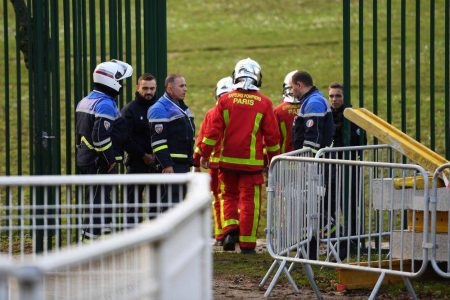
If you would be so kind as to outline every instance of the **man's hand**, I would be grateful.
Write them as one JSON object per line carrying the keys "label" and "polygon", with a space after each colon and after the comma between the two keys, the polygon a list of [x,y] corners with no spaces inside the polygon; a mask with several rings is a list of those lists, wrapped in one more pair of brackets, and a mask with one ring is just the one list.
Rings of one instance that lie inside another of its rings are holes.
{"label": "man's hand", "polygon": [[210,168],[209,167],[209,158],[206,158],[202,156],[200,159],[200,163],[201,167],[205,168],[206,169]]}
{"label": "man's hand", "polygon": [[172,166],[168,166],[170,167],[167,167],[163,169],[162,170],[163,175],[165,173],[174,173],[174,170]]}
{"label": "man's hand", "polygon": [[145,153],[143,157],[142,158],[145,164],[148,165],[152,164],[154,161],[154,155],[146,153]]}
{"label": "man's hand", "polygon": [[201,171],[200,167],[194,167],[194,172],[201,172]]}

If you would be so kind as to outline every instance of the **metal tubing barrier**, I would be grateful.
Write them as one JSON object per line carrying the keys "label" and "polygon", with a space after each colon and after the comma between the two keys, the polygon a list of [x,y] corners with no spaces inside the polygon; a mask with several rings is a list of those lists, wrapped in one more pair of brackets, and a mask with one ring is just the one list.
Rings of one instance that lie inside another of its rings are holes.
{"label": "metal tubing barrier", "polygon": [[[129,229],[144,221],[156,218],[163,212],[173,207],[184,199],[192,175],[178,175],[166,176],[159,174],[128,174],[124,175],[53,176],[44,176],[0,177],[0,201],[2,208],[0,215],[0,237],[3,242],[0,248],[0,252],[23,259],[26,256],[34,256],[38,253],[46,253],[53,250],[82,243],[87,240]],[[42,201],[36,201],[39,197]]]}
{"label": "metal tubing barrier", "polygon": [[[280,262],[279,260],[275,259],[267,272],[261,281],[259,285],[260,288],[263,288],[265,284],[270,277],[270,276],[278,265],[280,266],[275,277],[279,277],[282,270],[287,277],[291,285],[295,292],[298,292],[298,288],[289,273],[290,269],[293,267],[293,263],[288,267],[286,267],[286,262]],[[313,151],[309,148],[301,148],[303,149],[296,150],[282,154],[279,156],[296,157],[313,157],[314,155]],[[295,250],[295,246],[291,249],[286,249],[286,253],[291,250]],[[268,193],[270,189],[270,184],[267,189]],[[268,288],[271,290],[274,287],[272,286]],[[266,235],[267,233],[267,227],[266,229]],[[281,269],[281,265],[283,266]]]}
{"label": "metal tubing barrier", "polygon": [[[186,186],[185,192],[180,194],[180,204],[173,198],[171,203],[165,203],[159,198],[160,208],[165,208],[158,212],[158,218],[149,219],[148,205],[137,206],[143,211],[138,213],[134,212],[130,216],[136,219],[142,215],[144,224],[133,223],[131,227],[125,220],[128,216],[121,203],[114,202],[114,196],[111,207],[118,210],[110,215],[119,220],[112,227],[111,233],[86,242],[80,242],[78,235],[66,233],[85,228],[68,220],[74,217],[63,209],[78,209],[79,199],[64,196],[58,199],[73,200],[58,205],[14,210],[15,214],[23,213],[16,218],[8,218],[2,221],[2,233],[6,235],[5,252],[9,257],[11,268],[1,267],[0,272],[0,295],[9,294],[5,299],[91,299],[178,299],[188,296],[194,299],[212,299],[212,272],[210,210],[209,176],[205,174],[191,174],[161,175],[134,175],[52,176],[0,178],[1,196],[8,195],[9,200],[16,200],[20,192],[23,206],[28,205],[30,190],[14,189],[20,187],[64,188],[87,185],[105,185],[114,187],[143,184],[147,189],[151,184],[168,191]],[[45,251],[36,254],[36,230],[43,230]],[[42,219],[44,226],[35,224],[37,219]],[[104,212],[94,217],[106,217]],[[56,220],[52,226],[48,225],[51,220]],[[179,245],[183,245],[183,252],[179,251]],[[50,231],[62,231],[51,235]],[[47,212],[36,214],[41,209]],[[74,203],[75,208],[70,207],[70,203]],[[51,209],[55,209],[51,214],[47,211]],[[25,220],[33,220],[29,225]],[[67,196],[72,193],[59,193]],[[9,224],[11,229],[7,230]]]}
{"label": "metal tubing barrier", "polygon": [[[401,276],[413,298],[416,297],[408,279],[420,276],[426,268],[428,257],[426,242],[428,238],[428,179],[427,172],[419,165],[301,157],[279,156],[272,160],[269,170],[267,236],[267,249],[280,266],[265,295],[269,296],[275,284],[283,272],[292,282],[292,264],[302,264],[317,297],[322,298],[314,278],[312,265],[366,271],[380,274],[379,283],[373,289],[371,297],[375,297],[385,275],[394,275]],[[419,181],[425,186],[419,190]],[[299,289],[291,283],[295,292]],[[416,223],[422,224],[423,228],[419,228]],[[409,177],[414,181],[411,186]],[[286,263],[291,263],[289,270]],[[268,271],[273,271],[274,265]]]}
{"label": "metal tubing barrier", "polygon": [[450,170],[450,163],[446,163],[435,170],[433,177],[433,185],[432,194],[430,198],[431,222],[431,255],[430,259],[434,270],[441,276],[446,278],[450,278],[450,223],[448,220],[448,216],[450,212],[450,186],[445,187],[439,184],[440,177],[445,176],[444,170]]}
{"label": "metal tubing barrier", "polygon": [[333,159],[337,158],[341,159],[354,160],[377,162],[405,163],[410,162],[406,157],[390,145],[386,144],[381,144],[379,145],[367,145],[359,146],[337,147],[328,147],[318,150],[315,156],[317,158],[326,158]]}

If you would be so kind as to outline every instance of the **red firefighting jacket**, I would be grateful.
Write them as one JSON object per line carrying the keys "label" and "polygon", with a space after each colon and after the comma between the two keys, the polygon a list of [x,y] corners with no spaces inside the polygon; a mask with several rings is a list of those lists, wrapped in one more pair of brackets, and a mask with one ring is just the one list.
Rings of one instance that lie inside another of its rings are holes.
{"label": "red firefighting jacket", "polygon": [[234,90],[221,96],[216,107],[211,126],[202,141],[201,147],[202,155],[207,159],[222,136],[222,150],[219,165],[220,169],[225,170],[241,172],[258,172],[263,170],[264,166],[263,141],[265,142],[269,163],[273,156],[279,154],[280,149],[279,144],[280,137],[278,127],[270,99],[268,97],[257,91]]}
{"label": "red firefighting jacket", "polygon": [[294,119],[296,116],[300,107],[299,103],[282,102],[274,108],[274,113],[278,123],[280,132],[281,142],[280,140],[281,153],[289,152],[294,150],[292,143],[292,130]]}
{"label": "red firefighting jacket", "polygon": [[[209,110],[205,115],[204,119],[201,125],[195,144],[195,149],[193,158],[195,167],[200,167],[201,148],[201,144],[204,137],[206,133],[211,126],[213,115],[214,117],[215,107]],[[219,163],[221,144],[221,139],[219,139],[215,146],[210,158],[210,169],[216,169],[219,167]]]}

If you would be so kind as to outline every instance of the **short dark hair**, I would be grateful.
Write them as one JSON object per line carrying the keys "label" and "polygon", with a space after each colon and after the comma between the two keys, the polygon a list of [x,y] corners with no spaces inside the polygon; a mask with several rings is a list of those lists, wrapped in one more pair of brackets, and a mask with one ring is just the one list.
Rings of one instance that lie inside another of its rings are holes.
{"label": "short dark hair", "polygon": [[157,81],[156,80],[155,76],[149,73],[143,73],[138,79],[137,83],[139,84],[142,81],[149,81],[153,80]]}
{"label": "short dark hair", "polygon": [[165,88],[167,88],[169,84],[174,83],[175,79],[178,78],[183,77],[183,75],[179,74],[171,74],[167,76],[165,82]]}
{"label": "short dark hair", "polygon": [[302,82],[303,83],[307,86],[313,86],[313,80],[311,76],[308,72],[304,71],[297,71],[292,77],[292,81],[294,84],[298,82]]}
{"label": "short dark hair", "polygon": [[330,89],[334,88],[341,89],[343,92],[344,88],[343,85],[337,82],[332,82],[329,86],[328,88]]}

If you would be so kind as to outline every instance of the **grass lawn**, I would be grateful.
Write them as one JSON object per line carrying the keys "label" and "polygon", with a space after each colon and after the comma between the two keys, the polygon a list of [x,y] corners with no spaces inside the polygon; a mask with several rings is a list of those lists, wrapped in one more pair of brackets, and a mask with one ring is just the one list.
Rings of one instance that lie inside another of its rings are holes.
{"label": "grass lawn", "polygon": [[[188,86],[187,102],[196,117],[196,125],[200,124],[206,111],[215,104],[214,91],[216,82],[221,78],[231,74],[237,61],[247,57],[257,60],[262,67],[263,81],[261,91],[272,99],[274,106],[281,101],[282,83],[285,75],[291,70],[300,69],[306,70],[312,74],[315,84],[323,93],[327,93],[327,85],[333,81],[343,81],[342,1],[328,0],[237,1],[208,1],[192,0],[189,5],[179,0],[167,0],[168,50],[168,73],[177,72],[185,75]],[[380,117],[386,117],[386,3],[380,1],[378,5],[378,86],[373,88],[373,67],[372,2],[364,1],[365,26],[364,31],[364,106],[373,111],[374,89],[378,92],[378,109]],[[407,124],[407,133],[414,137],[416,124],[414,116],[415,104],[415,49],[415,5],[407,0],[406,13],[406,46],[407,64],[406,105],[408,113]],[[424,145],[429,143],[430,94],[429,89],[429,6],[422,3],[421,22],[421,49],[420,53],[422,78],[421,87],[422,122],[421,127]],[[400,127],[401,97],[400,64],[400,17],[392,17],[392,102],[393,124]],[[443,71],[443,9],[436,9],[436,123],[440,129],[444,125]],[[357,107],[359,103],[358,94],[358,1],[351,1],[352,104]],[[437,129],[436,151],[444,155],[444,130]],[[400,16],[400,1],[394,0],[392,4],[392,16]],[[264,212],[258,236],[264,236],[265,216]],[[436,7],[444,7],[441,0]]]}

